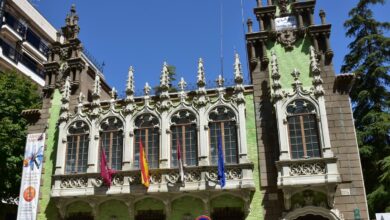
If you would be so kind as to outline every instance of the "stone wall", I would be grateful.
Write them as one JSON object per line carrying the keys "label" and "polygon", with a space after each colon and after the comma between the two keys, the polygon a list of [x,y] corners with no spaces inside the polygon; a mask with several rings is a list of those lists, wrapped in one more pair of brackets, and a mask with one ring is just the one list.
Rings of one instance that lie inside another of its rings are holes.
{"label": "stone wall", "polygon": [[356,134],[354,126],[354,121],[349,96],[349,94],[337,88],[335,82],[336,79],[332,65],[324,66],[323,64],[321,77],[324,81],[325,97],[326,106],[329,130],[330,134],[332,149],[338,159],[338,169],[341,175],[342,183],[338,185],[335,196],[335,208],[339,209],[346,219],[354,219],[354,209],[359,208],[362,219],[369,219],[368,216],[365,190],[359,153],[356,138]]}

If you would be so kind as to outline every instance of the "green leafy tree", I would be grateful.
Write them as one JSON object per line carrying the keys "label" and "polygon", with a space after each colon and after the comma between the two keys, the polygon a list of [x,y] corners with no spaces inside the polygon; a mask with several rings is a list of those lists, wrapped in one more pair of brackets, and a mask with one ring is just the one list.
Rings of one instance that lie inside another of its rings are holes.
{"label": "green leafy tree", "polygon": [[0,188],[0,199],[6,200],[11,198],[15,198],[19,195],[22,167],[22,163],[26,139],[27,121],[21,117],[22,110],[33,108],[40,108],[41,99],[39,95],[37,86],[31,83],[32,80],[13,72],[4,73],[0,72],[0,171],[1,175]]}
{"label": "green leafy tree", "polygon": [[346,36],[354,39],[349,45],[350,52],[344,57],[344,64],[341,69],[342,72],[354,72],[357,78],[350,94],[353,104],[355,124],[362,163],[370,215],[372,216],[376,212],[390,212],[390,116],[389,112],[390,96],[389,90],[390,80],[389,72],[390,54],[390,39],[384,35],[389,31],[390,24],[387,22],[380,22],[375,19],[370,6],[377,4],[385,4],[385,0],[360,0],[355,7],[349,13],[349,18],[344,24],[346,31]]}

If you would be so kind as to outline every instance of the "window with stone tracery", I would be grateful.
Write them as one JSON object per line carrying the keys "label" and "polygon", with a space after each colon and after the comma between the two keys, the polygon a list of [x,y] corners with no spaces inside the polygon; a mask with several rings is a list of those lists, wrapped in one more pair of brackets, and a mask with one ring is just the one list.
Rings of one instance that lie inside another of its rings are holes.
{"label": "window with stone tracery", "polygon": [[158,168],[159,164],[159,156],[160,152],[159,145],[159,121],[157,117],[153,115],[148,113],[149,114],[144,114],[139,116],[135,119],[134,142],[134,166],[139,168],[139,158],[140,140],[142,140],[142,144],[148,161],[149,168]]}
{"label": "window with stone tracery", "polygon": [[290,147],[291,159],[314,158],[321,157],[320,143],[319,139],[317,119],[315,107],[313,104],[306,100],[302,99],[298,99],[293,101],[287,105],[287,118]]}
{"label": "window with stone tracery", "polygon": [[87,170],[88,159],[89,131],[89,126],[83,121],[76,121],[70,125],[68,129],[67,142],[66,156],[65,165],[65,173],[69,174],[74,173],[85,173]]}
{"label": "window with stone tracery", "polygon": [[196,120],[196,116],[191,112],[187,110],[181,110],[172,116],[171,121],[172,124],[171,129],[171,167],[178,167],[178,155],[177,147],[179,143],[181,152],[181,157],[185,166],[197,166],[197,137]]}
{"label": "window with stone tracery", "polygon": [[99,151],[104,149],[108,165],[112,169],[117,170],[121,170],[122,166],[123,146],[123,124],[121,120],[116,117],[110,117],[103,120],[100,127],[101,128],[100,137],[100,147]]}
{"label": "window with stone tracery", "polygon": [[224,159],[226,164],[238,164],[238,148],[237,135],[236,118],[235,114],[232,109],[228,108],[224,106],[220,106],[211,111],[209,115],[209,129],[210,157],[210,161],[211,165],[217,165],[218,161],[218,136],[221,134],[222,148],[224,155]]}

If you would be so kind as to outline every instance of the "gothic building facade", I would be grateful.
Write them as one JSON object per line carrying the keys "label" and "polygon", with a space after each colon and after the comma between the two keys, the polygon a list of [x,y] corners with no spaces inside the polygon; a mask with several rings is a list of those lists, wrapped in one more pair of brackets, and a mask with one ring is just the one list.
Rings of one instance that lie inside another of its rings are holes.
{"label": "gothic building facade", "polygon": [[[259,23],[259,31],[254,30],[252,21],[248,20],[248,32],[246,36],[250,70],[253,85],[244,85],[240,59],[236,53],[231,78],[235,79],[233,85],[225,86],[223,77],[219,76],[214,89],[206,86],[206,76],[203,60],[199,59],[196,76],[197,88],[187,92],[185,79],[180,80],[177,92],[170,92],[171,82],[166,62],[162,68],[158,94],[152,95],[150,86],[146,82],[143,96],[136,96],[134,90],[135,70],[131,67],[128,72],[125,97],[118,98],[116,90],[105,83],[103,74],[89,67],[82,57],[82,45],[78,37],[78,17],[73,6],[62,29],[63,41],[52,42],[48,56],[48,62],[44,64],[46,79],[43,108],[39,110],[31,110],[24,113],[31,123],[29,134],[45,133],[44,157],[37,215],[37,219],[114,219],[171,220],[194,219],[203,215],[215,220],[266,219],[300,220],[305,219],[368,219],[363,180],[348,94],[353,78],[352,74],[335,75],[332,65],[332,52],[329,41],[330,27],[325,20],[325,14],[321,12],[322,25],[315,25],[313,19],[314,1],[268,1],[266,6],[260,0],[254,11]],[[150,182],[149,188],[142,184],[140,166],[142,144],[149,166]],[[108,167],[114,171],[109,184],[101,179],[102,154],[106,157]],[[222,156],[224,161],[226,184],[223,188],[218,179],[218,162]],[[184,170],[179,169],[178,153],[183,161]]]}
{"label": "gothic building facade", "polygon": [[314,9],[316,1],[312,0],[305,1],[269,0],[264,5],[262,0],[257,0],[257,7],[253,10],[258,22],[258,32],[253,27],[253,22],[248,20],[248,32],[246,36],[250,69],[253,85],[256,117],[257,139],[259,151],[262,190],[265,219],[368,219],[367,204],[361,166],[348,93],[353,81],[353,74],[335,74],[332,63],[333,52],[329,40],[331,25],[326,23],[324,11],[320,11],[321,24],[314,24]]}

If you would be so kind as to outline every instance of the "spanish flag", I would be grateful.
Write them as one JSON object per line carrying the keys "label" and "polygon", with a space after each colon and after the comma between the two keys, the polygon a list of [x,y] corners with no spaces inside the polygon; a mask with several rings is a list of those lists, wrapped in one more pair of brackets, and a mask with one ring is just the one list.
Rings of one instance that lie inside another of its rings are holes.
{"label": "spanish flag", "polygon": [[148,188],[150,184],[150,181],[149,172],[147,160],[144,150],[142,142],[142,138],[140,136],[139,146],[140,160],[139,160],[141,172],[141,176],[142,184],[146,187]]}

